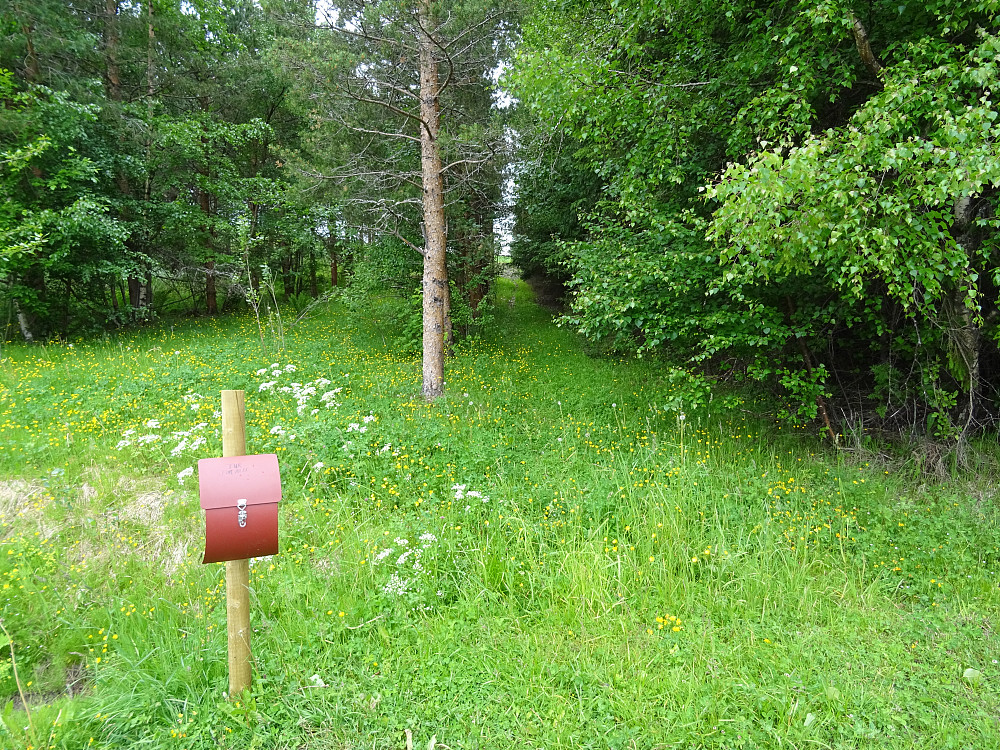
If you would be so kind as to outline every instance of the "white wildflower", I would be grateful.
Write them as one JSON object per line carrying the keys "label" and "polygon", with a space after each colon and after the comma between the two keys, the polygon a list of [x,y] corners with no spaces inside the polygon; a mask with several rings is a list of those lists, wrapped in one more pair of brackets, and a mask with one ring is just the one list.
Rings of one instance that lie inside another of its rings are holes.
{"label": "white wildflower", "polygon": [[178,484],[183,484],[185,479],[193,475],[194,471],[194,467],[188,467],[177,473]]}
{"label": "white wildflower", "polygon": [[160,427],[160,422],[156,419],[150,419],[145,423],[145,427],[154,429]]}
{"label": "white wildflower", "polygon": [[407,581],[399,576],[397,573],[393,573],[388,581],[382,589],[384,593],[392,595],[403,595],[406,591],[407,585]]}

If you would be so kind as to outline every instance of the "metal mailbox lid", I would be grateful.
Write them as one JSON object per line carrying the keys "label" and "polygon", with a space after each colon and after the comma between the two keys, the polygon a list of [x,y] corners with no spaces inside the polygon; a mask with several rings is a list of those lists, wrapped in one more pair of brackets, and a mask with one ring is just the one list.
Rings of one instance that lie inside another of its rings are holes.
{"label": "metal mailbox lid", "polygon": [[276,454],[210,458],[198,460],[200,505],[205,510],[218,508],[235,507],[239,500],[245,500],[246,505],[254,505],[279,502],[282,498],[279,468]]}
{"label": "metal mailbox lid", "polygon": [[238,511],[236,507],[216,508],[206,510],[206,530],[204,563],[211,563],[260,557],[278,553],[278,505],[274,503],[262,503],[246,509],[245,525],[240,525]]}

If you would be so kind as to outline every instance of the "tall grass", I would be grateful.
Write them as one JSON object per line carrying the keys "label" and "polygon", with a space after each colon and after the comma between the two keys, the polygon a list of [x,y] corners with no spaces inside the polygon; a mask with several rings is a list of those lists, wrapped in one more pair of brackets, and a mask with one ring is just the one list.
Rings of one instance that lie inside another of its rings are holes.
{"label": "tall grass", "polygon": [[[588,359],[570,334],[553,326],[516,285],[500,294],[519,298],[489,336],[463,344],[447,368],[447,397],[429,406],[419,398],[419,361],[397,353],[375,309],[365,321],[338,309],[287,332],[284,352],[263,349],[253,319],[201,320],[112,340],[35,348],[5,347],[0,372],[0,603],[27,694],[27,711],[17,699],[8,651],[0,650],[0,694],[12,697],[0,716],[2,747],[299,748],[404,747],[406,729],[420,746],[475,747],[993,747],[998,739],[997,555],[1000,547],[995,500],[974,478],[930,487],[821,451],[807,433],[754,421],[751,404],[719,394],[705,407],[696,386],[657,364]],[[248,449],[279,454],[283,484],[280,555],[254,561],[251,571],[255,680],[251,695],[228,701],[223,566],[200,564],[203,522],[191,469],[197,458],[220,454],[218,392],[226,387],[247,390]]]}

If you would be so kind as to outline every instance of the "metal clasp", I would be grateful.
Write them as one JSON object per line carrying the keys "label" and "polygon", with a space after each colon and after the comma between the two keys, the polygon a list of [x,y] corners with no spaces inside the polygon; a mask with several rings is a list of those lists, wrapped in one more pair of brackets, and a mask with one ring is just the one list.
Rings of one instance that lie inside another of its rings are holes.
{"label": "metal clasp", "polygon": [[238,516],[238,523],[241,528],[246,527],[247,519],[247,513],[246,509],[247,505],[247,500],[243,498],[237,500]]}

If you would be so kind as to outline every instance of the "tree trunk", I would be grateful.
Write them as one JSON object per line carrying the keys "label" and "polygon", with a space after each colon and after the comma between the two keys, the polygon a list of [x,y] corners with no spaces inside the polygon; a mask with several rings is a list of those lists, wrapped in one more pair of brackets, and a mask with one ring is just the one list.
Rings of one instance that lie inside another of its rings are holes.
{"label": "tree trunk", "polygon": [[291,252],[287,252],[281,257],[280,264],[282,273],[283,301],[288,302],[294,293],[294,281],[292,273],[292,267],[293,261]]}
{"label": "tree trunk", "polygon": [[[968,400],[962,408],[958,420],[963,437],[971,424],[975,412],[981,385],[980,368],[981,330],[968,304],[970,291],[974,291],[974,282],[956,285],[944,302],[946,331],[948,336],[953,374],[961,383],[968,396]],[[964,196],[956,202],[954,209],[955,223],[951,233],[970,258],[976,253],[981,242],[975,227],[976,204],[972,196]]]}
{"label": "tree trunk", "polygon": [[119,38],[117,19],[118,11],[118,0],[105,0],[104,40],[107,86],[109,97],[112,101],[121,102],[121,83],[120,72],[117,58]]}
{"label": "tree trunk", "polygon": [[34,336],[32,316],[24,312],[17,298],[13,298],[13,303],[14,309],[22,336],[27,343],[34,343]]}
{"label": "tree trunk", "polygon": [[[25,37],[26,47],[26,53],[24,63],[25,79],[32,83],[39,83],[41,80],[41,75],[40,66],[32,35],[34,27],[26,22],[21,24],[22,31]],[[15,7],[15,12],[20,12],[20,8]]]}
{"label": "tree trunk", "polygon": [[141,283],[139,277],[130,275],[127,280],[129,301],[130,306],[134,309],[140,307],[140,295]]}
{"label": "tree trunk", "polygon": [[[213,316],[218,313],[216,278],[215,271],[215,261],[210,257],[214,252],[214,231],[211,227],[211,195],[203,188],[199,193],[199,203],[206,222],[204,228],[206,254],[210,258],[205,261],[206,281],[205,287],[206,299],[206,313]],[[203,173],[207,178],[210,170],[206,167]]]}
{"label": "tree trunk", "polygon": [[423,397],[428,400],[433,400],[443,395],[443,373],[446,295],[448,290],[447,270],[445,261],[446,245],[445,210],[441,155],[438,139],[440,128],[440,114],[438,70],[434,43],[430,36],[433,24],[430,0],[421,0],[419,11],[421,31],[419,42],[420,52],[421,167],[423,194],[422,205],[426,236],[423,259],[422,291],[423,343]]}
{"label": "tree trunk", "polygon": [[214,315],[218,313],[217,292],[215,269],[215,262],[210,260],[205,263],[206,275],[206,312],[210,315]]}

